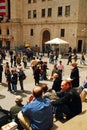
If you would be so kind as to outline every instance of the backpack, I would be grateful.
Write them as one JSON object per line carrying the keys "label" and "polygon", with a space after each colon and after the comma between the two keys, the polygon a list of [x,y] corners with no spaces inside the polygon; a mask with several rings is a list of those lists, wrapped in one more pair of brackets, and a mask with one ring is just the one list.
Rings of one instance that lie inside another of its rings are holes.
{"label": "backpack", "polygon": [[9,111],[5,110],[1,108],[0,109],[0,127],[1,127],[6,124],[12,120],[12,117]]}

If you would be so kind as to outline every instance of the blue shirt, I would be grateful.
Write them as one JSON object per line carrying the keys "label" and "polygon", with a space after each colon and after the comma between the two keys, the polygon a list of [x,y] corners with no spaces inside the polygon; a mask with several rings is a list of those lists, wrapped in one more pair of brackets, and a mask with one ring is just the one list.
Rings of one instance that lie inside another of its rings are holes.
{"label": "blue shirt", "polygon": [[27,116],[29,118],[32,130],[47,130],[53,126],[53,122],[52,107],[50,101],[48,98],[36,98],[38,99],[34,99],[34,100],[23,107],[22,110],[23,115]]}

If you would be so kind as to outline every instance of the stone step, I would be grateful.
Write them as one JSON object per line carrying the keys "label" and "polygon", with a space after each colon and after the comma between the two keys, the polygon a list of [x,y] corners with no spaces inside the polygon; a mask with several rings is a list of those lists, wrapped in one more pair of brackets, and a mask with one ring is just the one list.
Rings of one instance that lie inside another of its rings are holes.
{"label": "stone step", "polygon": [[68,121],[64,123],[59,121],[54,121],[54,125],[52,129],[50,130],[77,130],[75,129],[83,130],[87,130],[86,119],[87,121],[87,103],[85,102],[83,102],[82,105],[82,113],[74,117]]}

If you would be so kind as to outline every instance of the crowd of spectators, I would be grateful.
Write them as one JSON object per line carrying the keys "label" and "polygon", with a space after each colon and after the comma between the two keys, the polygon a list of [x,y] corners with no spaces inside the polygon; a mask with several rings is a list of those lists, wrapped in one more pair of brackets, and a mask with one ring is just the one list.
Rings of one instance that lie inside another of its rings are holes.
{"label": "crowd of spectators", "polygon": [[[62,120],[66,121],[81,113],[82,111],[82,102],[85,101],[87,91],[85,87],[82,88],[82,92],[78,93],[74,88],[78,88],[79,90],[79,70],[77,65],[76,60],[72,61],[71,64],[73,68],[72,69],[70,75],[70,79],[62,79],[62,75],[64,70],[64,65],[62,64],[62,60],[57,61],[57,57],[55,53],[53,60],[54,64],[54,67],[52,71],[50,79],[52,82],[51,90],[46,84],[40,85],[40,80],[48,80],[47,73],[47,69],[49,69],[47,65],[47,62],[43,61],[41,56],[39,57],[33,57],[31,61],[29,61],[31,65],[30,64],[31,69],[32,67],[33,77],[35,81],[35,88],[34,88],[32,93],[28,98],[26,102],[26,104],[22,104],[23,99],[20,95],[16,96],[15,101],[15,106],[12,106],[10,110],[12,117],[18,124],[18,129],[20,130],[24,129],[31,130],[47,130],[53,127],[53,117],[57,120]],[[5,70],[4,73],[6,78],[8,89],[8,91],[13,92],[17,92],[17,83],[19,79],[20,87],[21,91],[24,91],[24,86],[23,82],[26,77],[26,73],[24,73],[23,68],[25,68],[26,70],[28,60],[26,54],[23,54],[22,58],[20,54],[11,53],[10,51],[10,62],[6,62],[5,66]],[[52,62],[52,52],[50,56],[49,54],[49,62]],[[2,71],[3,73],[3,66],[0,66],[0,76]],[[2,83],[2,78],[1,76],[0,83]],[[3,61],[2,60],[0,65],[2,65]],[[22,67],[22,63],[23,61],[23,65]]]}

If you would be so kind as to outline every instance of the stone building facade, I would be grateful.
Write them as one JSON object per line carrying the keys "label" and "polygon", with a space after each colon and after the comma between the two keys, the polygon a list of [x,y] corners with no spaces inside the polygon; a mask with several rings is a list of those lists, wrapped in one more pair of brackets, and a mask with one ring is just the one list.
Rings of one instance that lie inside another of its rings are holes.
{"label": "stone building facade", "polygon": [[72,49],[76,48],[78,52],[86,51],[87,49],[87,4],[87,0],[6,0],[6,14],[3,18],[0,23],[0,46],[7,46],[8,49],[14,49],[15,46],[25,45],[23,44],[27,43],[32,47],[38,46],[40,49],[40,51],[47,50],[49,46],[47,46],[46,47],[45,42],[49,40],[57,37],[69,42],[69,46],[73,47],[72,48]]}

